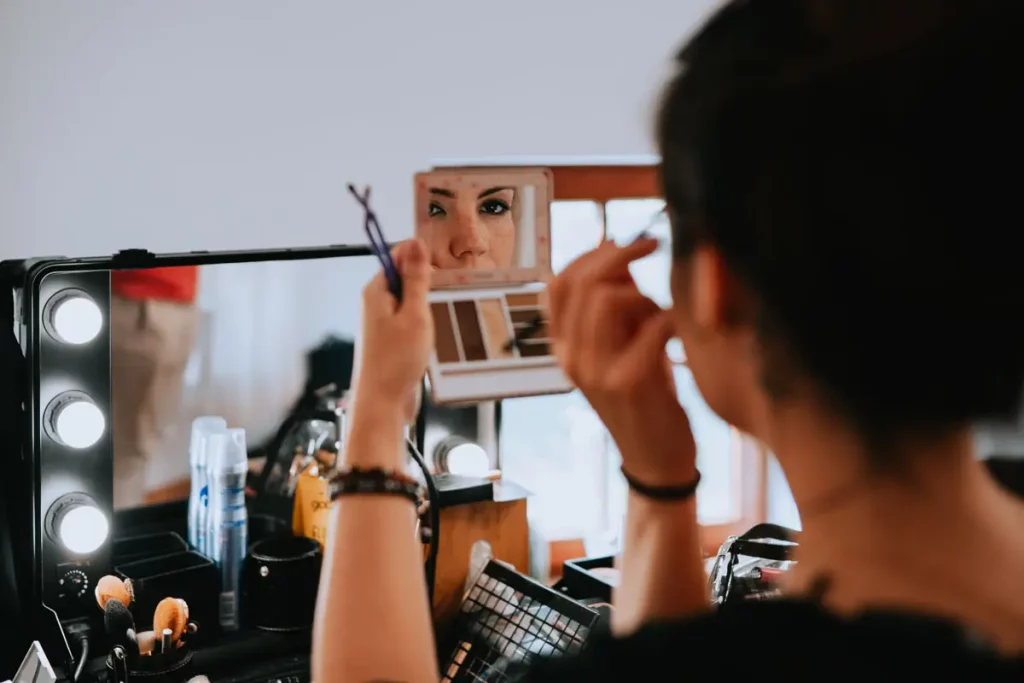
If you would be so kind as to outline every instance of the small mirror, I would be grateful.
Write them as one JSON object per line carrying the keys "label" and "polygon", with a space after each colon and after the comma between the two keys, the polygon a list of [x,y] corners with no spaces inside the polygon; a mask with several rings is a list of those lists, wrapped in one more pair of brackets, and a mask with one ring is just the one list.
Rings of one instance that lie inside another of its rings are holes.
{"label": "small mirror", "polygon": [[416,235],[426,243],[434,270],[433,285],[438,288],[472,284],[521,283],[544,280],[550,271],[549,215],[551,196],[551,176],[546,169],[479,170],[469,169],[443,169],[417,175],[415,179]]}
{"label": "small mirror", "polygon": [[490,169],[449,168],[418,174],[415,179],[416,235],[426,243],[433,267],[430,303],[435,325],[436,347],[429,366],[431,396],[436,404],[455,404],[568,391],[571,387],[552,354],[543,317],[543,293],[551,272],[550,205],[554,194],[551,170],[542,168]]}

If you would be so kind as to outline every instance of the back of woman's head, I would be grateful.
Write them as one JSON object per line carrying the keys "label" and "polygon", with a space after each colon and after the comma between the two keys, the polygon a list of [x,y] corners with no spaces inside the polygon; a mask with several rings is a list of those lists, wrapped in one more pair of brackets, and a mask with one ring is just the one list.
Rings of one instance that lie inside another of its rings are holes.
{"label": "back of woman's head", "polygon": [[857,425],[878,437],[913,432],[940,433],[979,420],[1006,417],[1017,413],[1024,383],[1024,330],[1015,319],[1024,311],[1024,260],[1016,246],[1019,215],[1022,110],[1018,85],[1024,4],[1014,0],[750,0],[728,4],[680,54],[677,74],[666,89],[658,124],[665,195],[672,220],[675,258],[686,259],[697,245],[715,246],[732,274],[753,294],[766,383],[770,390],[782,393],[798,374],[809,379]]}

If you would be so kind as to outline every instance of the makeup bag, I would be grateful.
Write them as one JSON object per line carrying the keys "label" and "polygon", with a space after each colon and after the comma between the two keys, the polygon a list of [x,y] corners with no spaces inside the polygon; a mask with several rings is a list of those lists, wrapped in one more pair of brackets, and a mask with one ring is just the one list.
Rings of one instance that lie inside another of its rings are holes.
{"label": "makeup bag", "polygon": [[772,599],[780,594],[777,582],[781,575],[795,563],[790,559],[797,544],[798,532],[779,525],[765,523],[756,525],[741,535],[727,538],[719,550],[709,576],[709,590],[713,605],[718,605],[745,600]]}

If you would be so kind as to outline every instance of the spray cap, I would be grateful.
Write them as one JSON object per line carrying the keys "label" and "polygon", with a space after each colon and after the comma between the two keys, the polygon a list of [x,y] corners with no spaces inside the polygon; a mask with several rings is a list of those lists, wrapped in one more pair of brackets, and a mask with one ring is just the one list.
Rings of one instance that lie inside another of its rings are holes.
{"label": "spray cap", "polygon": [[223,418],[215,416],[202,416],[193,420],[191,428],[189,454],[191,464],[206,464],[207,442],[209,434],[227,429],[227,423]]}
{"label": "spray cap", "polygon": [[248,457],[245,432],[244,428],[232,428],[218,431],[209,435],[207,447],[208,451],[208,464],[210,469],[218,471],[244,471],[248,466]]}

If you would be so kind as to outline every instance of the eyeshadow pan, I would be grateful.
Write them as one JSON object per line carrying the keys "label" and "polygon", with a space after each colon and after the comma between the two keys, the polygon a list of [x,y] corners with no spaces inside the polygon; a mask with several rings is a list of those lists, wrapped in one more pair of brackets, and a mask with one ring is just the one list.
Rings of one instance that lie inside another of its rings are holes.
{"label": "eyeshadow pan", "polygon": [[434,321],[436,350],[439,363],[456,363],[460,361],[459,349],[452,323],[448,303],[431,303],[431,311]]}
{"label": "eyeshadow pan", "polygon": [[476,301],[458,301],[453,303],[455,318],[458,328],[465,360],[470,361],[482,361],[487,359],[487,353],[477,313]]}
{"label": "eyeshadow pan", "polygon": [[521,293],[519,294],[509,294],[506,298],[507,303],[510,308],[523,307],[539,308],[540,299],[538,293]]}
{"label": "eyeshadow pan", "polygon": [[511,321],[515,327],[520,327],[532,324],[536,318],[541,312],[539,309],[530,309],[526,310],[511,310],[510,315]]}
{"label": "eyeshadow pan", "polygon": [[524,341],[519,346],[519,352],[521,357],[538,357],[551,355],[550,348],[547,341]]}
{"label": "eyeshadow pan", "polygon": [[504,307],[500,299],[486,299],[478,302],[478,307],[488,348],[488,357],[492,359],[514,357],[514,353],[507,349],[510,338],[509,324]]}

